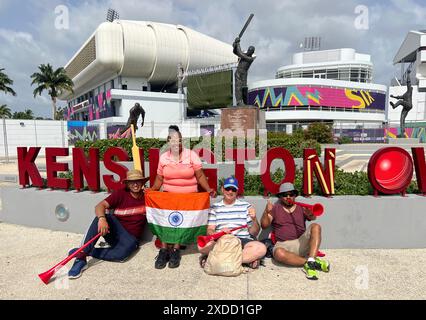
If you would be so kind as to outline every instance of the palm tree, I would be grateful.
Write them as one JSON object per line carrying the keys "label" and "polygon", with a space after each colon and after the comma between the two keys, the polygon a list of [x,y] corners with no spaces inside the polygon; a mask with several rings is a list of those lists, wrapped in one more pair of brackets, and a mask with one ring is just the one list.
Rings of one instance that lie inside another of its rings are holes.
{"label": "palm tree", "polygon": [[64,115],[65,107],[63,108],[59,107],[56,113],[54,120],[64,120]]}
{"label": "palm tree", "polygon": [[0,118],[4,118],[3,117],[7,118],[11,118],[12,116],[11,109],[5,104],[4,104],[0,106]]}
{"label": "palm tree", "polygon": [[29,119],[34,119],[34,115],[32,110],[31,109],[27,109],[23,112],[25,112],[25,114],[28,118]]}
{"label": "palm tree", "polygon": [[34,115],[32,110],[28,109],[26,109],[26,110],[22,112],[23,111],[18,112],[14,112],[13,117],[13,119],[34,119]]}
{"label": "palm tree", "polygon": [[12,80],[3,72],[4,68],[0,68],[0,91],[4,91],[2,92],[13,94],[11,95],[16,96],[16,92],[9,86],[13,85],[13,80]]}
{"label": "palm tree", "polygon": [[50,64],[45,65],[41,64],[39,67],[40,72],[37,72],[31,75],[32,81],[31,85],[35,84],[39,86],[33,91],[34,99],[37,95],[41,95],[44,90],[48,90],[48,94],[50,95],[52,102],[52,118],[55,119],[56,112],[56,105],[57,97],[64,91],[69,91],[73,94],[73,83],[66,73],[64,68],[59,68],[54,71]]}

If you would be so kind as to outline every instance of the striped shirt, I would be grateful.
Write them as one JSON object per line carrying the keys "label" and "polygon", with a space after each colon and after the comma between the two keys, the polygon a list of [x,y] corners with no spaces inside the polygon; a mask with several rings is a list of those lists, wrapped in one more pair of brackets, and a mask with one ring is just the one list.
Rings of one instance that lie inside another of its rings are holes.
{"label": "striped shirt", "polygon": [[[248,209],[252,207],[250,203],[238,199],[231,205],[226,205],[223,200],[212,205],[209,212],[208,225],[216,225],[216,231],[220,231],[225,228],[231,229],[237,227],[247,224],[249,227],[252,226],[252,220],[248,214]],[[243,228],[231,233],[240,238],[253,238],[248,231],[248,228]]]}

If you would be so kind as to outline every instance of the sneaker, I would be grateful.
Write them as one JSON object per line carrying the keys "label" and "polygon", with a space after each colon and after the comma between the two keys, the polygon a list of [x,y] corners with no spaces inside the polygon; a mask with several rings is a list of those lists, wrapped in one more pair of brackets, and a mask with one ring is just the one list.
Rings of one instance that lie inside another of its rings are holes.
{"label": "sneaker", "polygon": [[75,261],[72,267],[69,271],[68,273],[68,277],[71,279],[75,279],[80,277],[83,271],[87,269],[88,268],[87,261],[85,260],[79,259],[75,259]]}
{"label": "sneaker", "polygon": [[317,272],[315,266],[315,262],[306,262],[304,265],[304,270],[306,274],[306,277],[311,280],[318,280],[318,277]]}
{"label": "sneaker", "polygon": [[160,249],[159,253],[156,258],[155,264],[155,268],[158,269],[163,269],[166,265],[170,258],[170,255],[168,250],[164,248],[163,248],[161,249]]}
{"label": "sneaker", "polygon": [[179,267],[181,258],[180,251],[179,249],[175,249],[171,251],[170,256],[169,265],[168,263],[169,268],[175,268]]}
{"label": "sneaker", "polygon": [[323,260],[317,257],[315,259],[315,269],[318,270],[325,272],[329,272],[330,270],[330,264],[327,260]]}
{"label": "sneaker", "polygon": [[[75,257],[76,259],[85,260],[87,256],[87,254],[83,251],[79,252]],[[68,256],[72,255],[72,254],[80,248],[75,248],[71,249],[68,253]]]}

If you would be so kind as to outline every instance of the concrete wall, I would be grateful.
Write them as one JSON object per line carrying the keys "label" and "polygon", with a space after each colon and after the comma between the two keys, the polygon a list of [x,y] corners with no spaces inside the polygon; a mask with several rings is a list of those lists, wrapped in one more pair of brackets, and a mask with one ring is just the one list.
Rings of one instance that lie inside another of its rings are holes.
{"label": "concrete wall", "polygon": [[67,121],[40,120],[0,119],[0,157],[5,157],[7,153],[11,157],[15,157],[17,154],[17,146],[37,147],[43,147],[39,154],[43,156],[45,147],[68,147],[68,142]]}
{"label": "concrete wall", "polygon": [[[371,196],[337,196],[332,198],[314,197],[307,199],[301,197],[296,200],[310,204],[318,202],[324,205],[325,213],[316,220],[322,226],[323,234],[322,248],[426,248],[426,237],[424,232],[426,228],[426,201],[424,197],[416,195],[408,195],[407,197],[395,196],[384,196],[376,198]],[[98,202],[106,197],[106,193],[52,191],[46,190],[9,188],[0,189],[1,208],[0,213],[0,221],[16,224],[71,232],[84,233],[94,216],[94,207]],[[254,205],[259,220],[267,201],[261,197],[245,197],[245,199]],[[61,222],[55,217],[55,207],[61,203],[69,209],[71,215],[67,221]],[[148,240],[152,239],[152,235],[147,228],[143,238]],[[268,229],[261,232],[261,238],[266,237]]]}

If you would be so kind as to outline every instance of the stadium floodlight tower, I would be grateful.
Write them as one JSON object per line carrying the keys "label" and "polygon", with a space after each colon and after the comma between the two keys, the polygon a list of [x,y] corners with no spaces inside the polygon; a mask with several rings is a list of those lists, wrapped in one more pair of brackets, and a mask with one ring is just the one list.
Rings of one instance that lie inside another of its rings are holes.
{"label": "stadium floodlight tower", "polygon": [[113,20],[117,20],[119,19],[119,15],[118,12],[113,9],[111,9],[109,8],[107,12],[107,16],[106,21],[111,22],[115,21]]}

